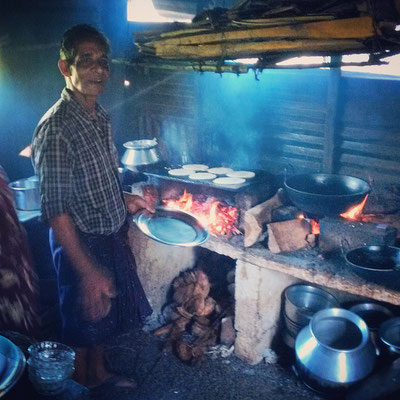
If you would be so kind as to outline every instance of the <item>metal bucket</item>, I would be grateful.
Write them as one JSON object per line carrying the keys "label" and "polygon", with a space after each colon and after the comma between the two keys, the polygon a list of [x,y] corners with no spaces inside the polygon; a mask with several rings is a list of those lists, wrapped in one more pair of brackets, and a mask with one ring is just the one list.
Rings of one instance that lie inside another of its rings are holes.
{"label": "metal bucket", "polygon": [[9,184],[9,186],[13,193],[15,204],[17,209],[27,211],[40,210],[40,197],[39,186],[37,177],[33,177],[27,178],[15,181]]}

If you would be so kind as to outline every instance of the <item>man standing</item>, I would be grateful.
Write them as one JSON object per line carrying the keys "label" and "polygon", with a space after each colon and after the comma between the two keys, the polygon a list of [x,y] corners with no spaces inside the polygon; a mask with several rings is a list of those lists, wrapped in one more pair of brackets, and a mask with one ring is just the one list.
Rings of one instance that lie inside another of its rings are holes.
{"label": "man standing", "polygon": [[135,264],[127,239],[127,213],[134,213],[143,208],[155,212],[141,196],[123,195],[118,175],[118,157],[112,139],[110,121],[106,112],[97,102],[97,97],[102,93],[109,76],[109,42],[101,33],[89,25],[77,25],[64,33],[60,51],[59,69],[65,79],[66,85],[58,102],[42,117],[33,136],[32,149],[33,164],[40,180],[42,217],[50,226],[50,244],[57,274],[62,322],[62,341],[72,346],[76,352],[75,378],[80,384],[97,386],[107,381],[119,387],[133,387],[134,381],[115,376],[104,368],[103,345],[107,338],[137,326],[152,312],[135,271]]}

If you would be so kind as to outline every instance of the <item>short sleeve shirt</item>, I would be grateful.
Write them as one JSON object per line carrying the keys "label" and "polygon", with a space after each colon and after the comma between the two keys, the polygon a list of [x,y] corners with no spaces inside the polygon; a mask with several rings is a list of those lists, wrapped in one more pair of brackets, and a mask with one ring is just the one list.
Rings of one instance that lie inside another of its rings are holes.
{"label": "short sleeve shirt", "polygon": [[118,176],[118,156],[112,139],[110,119],[105,111],[100,105],[96,104],[96,118],[92,119],[87,112],[68,89],[64,89],[60,99],[42,118],[37,127],[33,136],[32,147],[32,159],[34,167],[40,181],[41,203],[42,216],[44,220],[48,220],[55,216],[66,213],[71,217],[75,224],[82,232],[107,235],[116,232],[124,223],[126,216],[126,208]]}

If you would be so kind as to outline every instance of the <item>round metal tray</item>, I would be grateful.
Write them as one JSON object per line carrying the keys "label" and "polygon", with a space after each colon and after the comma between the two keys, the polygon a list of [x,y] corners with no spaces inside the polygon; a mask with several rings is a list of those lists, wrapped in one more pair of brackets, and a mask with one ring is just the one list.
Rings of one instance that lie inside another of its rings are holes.
{"label": "round metal tray", "polygon": [[147,213],[143,213],[133,217],[134,222],[143,233],[154,240],[169,245],[190,247],[202,244],[208,239],[209,235],[208,229],[201,224],[199,220],[192,215],[181,211],[159,207],[154,214]]}

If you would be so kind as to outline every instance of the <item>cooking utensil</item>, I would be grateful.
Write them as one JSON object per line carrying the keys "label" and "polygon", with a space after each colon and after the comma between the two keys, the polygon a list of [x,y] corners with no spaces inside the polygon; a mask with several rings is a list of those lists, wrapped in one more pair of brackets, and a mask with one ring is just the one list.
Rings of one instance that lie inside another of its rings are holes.
{"label": "cooking utensil", "polygon": [[400,317],[396,317],[388,320],[381,325],[379,329],[379,345],[382,351],[382,354],[391,359],[398,358],[400,357]]}
{"label": "cooking utensil", "polygon": [[10,189],[12,190],[15,203],[17,209],[27,211],[40,210],[40,195],[38,178],[35,176],[11,182],[9,185]]}
{"label": "cooking utensil", "polygon": [[157,140],[155,139],[146,139],[129,141],[123,144],[126,150],[122,157],[121,161],[125,168],[130,169],[136,170],[136,167],[143,165],[153,164],[158,162],[160,159],[158,153],[156,149],[157,144]]}
{"label": "cooking utensil", "polygon": [[134,222],[143,233],[149,237],[159,242],[169,245],[182,246],[189,247],[199,245],[203,243],[208,239],[209,235],[208,229],[196,218],[192,215],[181,211],[159,207],[153,215],[146,212],[133,217]]}
{"label": "cooking utensil", "polygon": [[312,317],[316,312],[326,308],[336,307],[340,304],[333,295],[326,291],[315,286],[303,284],[294,284],[285,289],[284,294],[284,311],[287,317],[294,323],[301,326],[304,326],[309,323]]}
{"label": "cooking utensil", "polygon": [[352,176],[316,173],[317,174],[303,174],[291,176],[285,179],[284,185],[289,198],[296,207],[310,215],[317,216],[336,216],[347,211],[351,207],[360,203],[371,190],[370,186],[366,181]]}
{"label": "cooking utensil", "polygon": [[355,304],[348,309],[361,317],[366,323],[370,331],[377,332],[381,324],[390,319],[394,317],[393,313],[386,307],[380,304],[376,303],[368,302]]}
{"label": "cooking utensil", "polygon": [[395,287],[400,287],[400,282],[397,281],[400,277],[400,248],[389,246],[383,246],[369,245],[353,249],[345,253],[345,260],[354,272],[365,279],[381,284],[389,285]]}
{"label": "cooking utensil", "polygon": [[357,314],[341,308],[330,308],[319,311],[315,314],[308,325],[302,329],[297,336],[295,344],[296,362],[296,368],[302,378],[307,385],[322,392],[342,391],[355,383],[360,381],[370,374],[373,369],[376,359],[375,348],[371,341],[367,325]]}
{"label": "cooking utensil", "polygon": [[379,357],[381,351],[381,347],[379,343],[379,338],[378,331],[380,326],[386,321],[390,319],[394,316],[392,312],[386,307],[380,304],[371,302],[371,303],[364,302],[356,304],[349,308],[349,311],[353,312],[360,316],[366,323],[369,329],[371,339],[376,349],[376,352]]}

